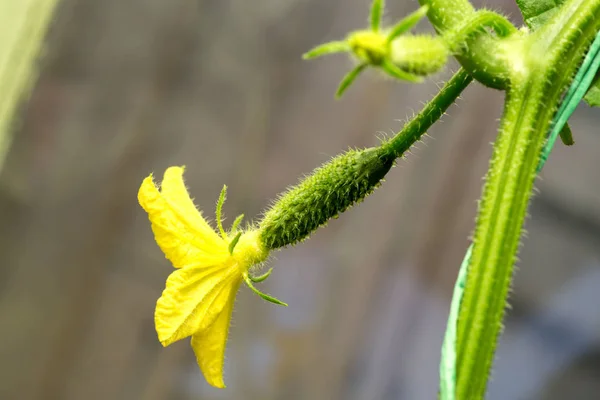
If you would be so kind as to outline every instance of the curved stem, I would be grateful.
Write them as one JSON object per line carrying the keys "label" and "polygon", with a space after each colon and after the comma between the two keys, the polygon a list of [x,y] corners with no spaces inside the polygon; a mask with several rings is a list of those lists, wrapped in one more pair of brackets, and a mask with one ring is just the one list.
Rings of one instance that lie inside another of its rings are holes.
{"label": "curved stem", "polygon": [[[486,86],[502,89],[507,87],[509,80],[509,70],[506,56],[502,50],[499,39],[489,35],[486,31],[482,31],[478,34],[470,35],[466,40],[457,58],[463,67],[476,79]],[[481,18],[468,0],[419,0],[420,5],[429,5],[428,18],[438,32],[443,36],[448,33],[464,31],[463,27],[468,26],[470,22]],[[487,12],[483,19],[488,19],[492,12]],[[498,19],[503,17],[496,15]]]}
{"label": "curved stem", "polygon": [[[493,12],[486,10],[482,10],[475,13],[472,18],[468,19],[456,28],[448,31],[444,33],[444,37],[450,46],[460,46],[471,36],[480,32],[488,27],[492,28],[499,36],[504,37],[517,32],[516,27],[510,23],[507,19]],[[459,47],[451,49],[456,52],[460,51]]]}

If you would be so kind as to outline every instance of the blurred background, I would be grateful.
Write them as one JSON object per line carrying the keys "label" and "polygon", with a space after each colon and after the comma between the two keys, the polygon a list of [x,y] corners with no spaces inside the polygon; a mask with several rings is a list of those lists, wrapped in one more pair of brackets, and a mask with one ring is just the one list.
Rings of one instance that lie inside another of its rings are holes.
{"label": "blurred background", "polygon": [[[275,272],[262,288],[290,304],[285,310],[263,301],[243,287],[239,293],[226,355],[226,390],[213,389],[204,382],[187,339],[164,349],[157,340],[153,323],[154,305],[172,268],[154,242],[147,216],[137,204],[138,185],[151,171],[159,175],[170,165],[187,165],[186,181],[197,204],[210,216],[223,183],[229,186],[226,216],[258,216],[270,200],[304,174],[349,147],[376,145],[378,136],[395,133],[457,67],[455,63],[424,85],[395,83],[372,73],[361,77],[340,102],[333,99],[336,86],[352,64],[345,55],[304,63],[299,56],[311,47],[366,26],[370,0],[62,0],[47,38],[39,79],[15,126],[13,143],[0,178],[0,400],[306,399],[345,400],[391,399],[424,400],[437,398],[439,355],[453,284],[473,226],[477,203],[501,112],[502,94],[475,83],[424,140],[389,173],[383,188],[299,246],[278,252],[271,262]],[[489,399],[597,399],[600,392],[600,160],[599,112],[582,104],[570,122],[577,143],[569,149],[559,143],[537,183],[508,313],[489,392]],[[417,1],[389,1],[386,18],[390,24],[417,7]],[[520,14],[511,0],[498,0],[475,4],[501,10],[520,24]],[[424,22],[418,30],[432,29]]]}

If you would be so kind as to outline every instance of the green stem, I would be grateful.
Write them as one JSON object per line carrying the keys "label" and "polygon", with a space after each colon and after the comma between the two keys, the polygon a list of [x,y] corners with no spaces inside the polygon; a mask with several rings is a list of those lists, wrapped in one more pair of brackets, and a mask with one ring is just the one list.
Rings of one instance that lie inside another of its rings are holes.
{"label": "green stem", "polygon": [[471,82],[472,78],[462,67],[444,86],[436,96],[411,120],[407,123],[399,133],[386,143],[384,144],[395,157],[400,157],[437,121],[454,102],[462,92]]}
{"label": "green stem", "polygon": [[463,299],[458,319],[456,399],[480,399],[484,397],[490,368],[492,364],[497,338],[500,330],[521,232],[541,153],[552,118],[560,103],[562,94],[572,78],[591,42],[600,28],[600,7],[600,0],[571,0],[566,2],[549,26],[540,35],[533,35],[514,47],[511,57],[515,64],[506,98],[504,112],[480,206],[474,237],[474,246]]}
{"label": "green stem", "polygon": [[[524,85],[516,87],[508,92],[502,126],[496,143],[475,232],[473,254],[458,320],[457,363],[458,370],[457,399],[483,398],[487,381],[487,372],[490,368],[502,319],[522,224],[533,184],[538,157],[550,122],[542,123],[531,136],[527,134],[540,112],[539,105],[543,104],[541,100],[539,82],[529,81]],[[470,378],[469,383],[464,380]]]}
{"label": "green stem", "polygon": [[[566,131],[567,140],[563,139],[566,144],[572,141],[570,131],[566,123],[592,83],[594,77],[600,66],[600,31],[595,39],[569,89],[563,100],[559,110],[552,120],[552,130],[544,146],[537,169],[538,173],[543,167],[558,135],[564,136]],[[458,315],[466,281],[466,277],[472,251],[472,244],[468,250],[461,265],[453,293],[452,302],[442,349],[442,356],[440,364],[440,400],[455,400],[456,372],[456,331]]]}

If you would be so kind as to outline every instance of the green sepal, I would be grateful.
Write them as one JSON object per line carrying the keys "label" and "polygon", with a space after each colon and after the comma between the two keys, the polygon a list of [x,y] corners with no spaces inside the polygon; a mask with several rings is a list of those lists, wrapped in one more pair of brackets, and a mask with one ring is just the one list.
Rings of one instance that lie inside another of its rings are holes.
{"label": "green sepal", "polygon": [[249,274],[249,278],[252,282],[256,283],[259,283],[265,281],[271,274],[273,270],[273,268],[270,268],[267,272],[261,275],[254,277],[250,275]]}
{"label": "green sepal", "polygon": [[368,64],[360,64],[354,68],[346,74],[340,83],[336,92],[336,98],[340,99],[343,94],[356,79],[366,68]]}
{"label": "green sepal", "polygon": [[248,273],[244,273],[243,278],[246,284],[254,293],[258,295],[265,300],[272,303],[283,306],[288,306],[288,304],[274,297],[262,292],[256,288],[253,284],[253,282]]}
{"label": "green sepal", "polygon": [[373,0],[370,11],[370,17],[369,15],[370,22],[370,26],[373,31],[379,31],[381,24],[383,12],[384,12],[385,4],[384,0]]}
{"label": "green sepal", "polygon": [[238,232],[234,238],[230,243],[228,248],[229,250],[230,255],[233,255],[233,252],[236,246],[237,245],[242,234],[242,232]]}
{"label": "green sepal", "polygon": [[382,63],[381,68],[389,75],[397,79],[417,83],[421,82],[422,78],[414,74],[404,71],[398,67],[390,61],[385,58]]}
{"label": "green sepal", "polygon": [[240,214],[234,221],[231,227],[230,232],[231,233],[235,233],[238,229],[244,217],[244,214]]}
{"label": "green sepal", "polygon": [[417,10],[401,20],[397,24],[392,27],[387,36],[386,40],[388,44],[390,43],[400,35],[408,31],[414,27],[421,20],[425,17],[429,9],[429,5],[424,5]]}
{"label": "green sepal", "polygon": [[333,41],[319,45],[302,55],[302,59],[308,60],[320,57],[324,55],[347,52],[351,51],[349,44],[345,41]]}
{"label": "green sepal", "polygon": [[223,227],[222,220],[222,210],[224,203],[226,199],[227,190],[227,186],[225,185],[224,185],[220,193],[220,195],[217,202],[215,215],[216,213],[216,222],[220,233],[223,239],[227,239],[227,235]]}

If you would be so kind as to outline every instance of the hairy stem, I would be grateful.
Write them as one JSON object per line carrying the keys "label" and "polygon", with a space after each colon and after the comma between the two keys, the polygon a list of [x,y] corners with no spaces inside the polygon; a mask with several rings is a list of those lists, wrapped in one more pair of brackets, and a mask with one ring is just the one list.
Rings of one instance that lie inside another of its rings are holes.
{"label": "hairy stem", "polygon": [[473,251],[466,286],[458,319],[457,358],[457,378],[456,399],[479,399],[484,397],[490,368],[492,364],[497,338],[500,331],[521,231],[532,190],[541,151],[550,127],[551,120],[560,103],[562,94],[576,71],[587,49],[600,27],[600,0],[571,0],[566,2],[550,24],[513,47],[511,57],[514,61],[501,124],[485,186],[475,230]]}
{"label": "hairy stem", "polygon": [[444,86],[436,96],[411,120],[405,125],[401,131],[384,145],[393,153],[395,157],[400,157],[440,118],[459,96],[462,92],[471,82],[472,78],[462,67]]}
{"label": "hairy stem", "polygon": [[[500,44],[500,38],[492,36],[489,32],[480,29],[472,35],[469,35],[459,47],[456,42],[450,45],[457,51],[456,56],[461,65],[476,79],[486,86],[502,89],[507,87],[509,80],[509,70],[506,56]],[[428,18],[438,32],[443,36],[447,35],[454,36],[456,32],[464,32],[465,28],[476,23],[480,19],[480,13],[475,10],[468,0],[419,0],[420,5],[429,5]],[[485,10],[487,20],[493,13]],[[504,18],[496,15],[499,20]]]}

